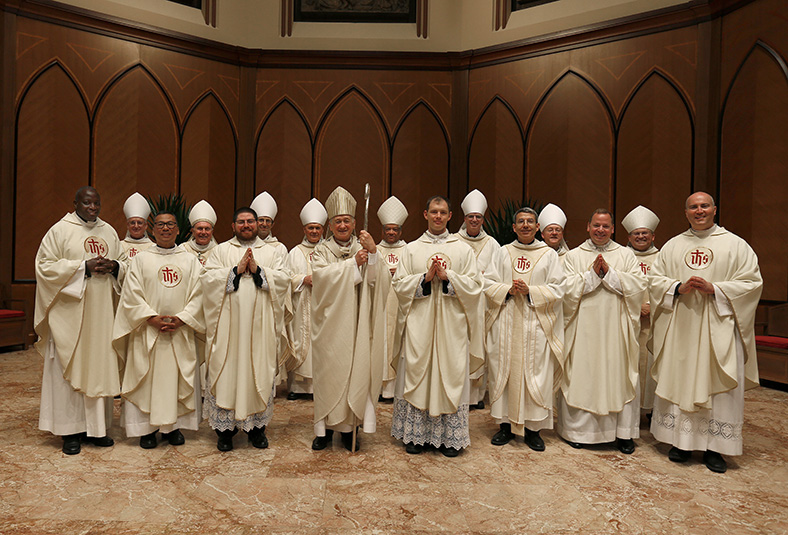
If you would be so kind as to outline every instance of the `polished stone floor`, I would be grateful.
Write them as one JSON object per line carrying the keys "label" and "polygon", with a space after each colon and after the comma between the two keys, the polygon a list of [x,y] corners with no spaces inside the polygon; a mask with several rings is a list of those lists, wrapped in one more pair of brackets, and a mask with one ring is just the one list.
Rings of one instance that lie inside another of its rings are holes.
{"label": "polished stone floor", "polygon": [[79,456],[62,455],[61,440],[37,429],[41,359],[33,350],[0,354],[0,530],[0,534],[253,533],[522,533],[775,534],[788,532],[788,393],[762,388],[746,393],[744,456],[729,459],[729,471],[722,475],[709,472],[696,456],[688,465],[677,465],[666,460],[667,447],[656,443],[645,427],[635,453],[627,457],[608,445],[573,451],[551,431],[543,433],[547,448],[542,454],[531,451],[521,441],[497,448],[488,441],[497,428],[485,410],[471,412],[472,446],[453,460],[432,451],[412,457],[389,434],[391,405],[380,405],[378,433],[362,436],[362,451],[352,455],[342,448],[337,437],[331,449],[312,452],[311,402],[278,399],[269,432],[270,448],[257,451],[239,434],[234,452],[217,452],[214,433],[205,425],[197,432],[186,432],[186,445],[142,450],[135,439],[125,439],[116,418],[112,430],[117,445],[104,449],[85,444]]}

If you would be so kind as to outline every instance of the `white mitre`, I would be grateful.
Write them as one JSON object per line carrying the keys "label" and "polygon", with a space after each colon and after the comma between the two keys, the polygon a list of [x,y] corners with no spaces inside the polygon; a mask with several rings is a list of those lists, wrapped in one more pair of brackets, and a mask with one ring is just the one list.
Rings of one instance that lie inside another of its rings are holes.
{"label": "white mitre", "polygon": [[567,218],[562,209],[556,205],[550,203],[543,208],[540,213],[538,219],[539,228],[543,230],[548,226],[554,224],[559,226],[563,229],[565,226]]}
{"label": "white mitre", "polygon": [[461,207],[465,215],[476,213],[483,215],[486,212],[488,205],[486,197],[477,189],[475,189],[467,194],[461,204]]}
{"label": "white mitre", "polygon": [[258,217],[268,217],[273,220],[275,220],[278,210],[277,204],[273,197],[266,191],[264,191],[255,198],[250,205],[250,208],[255,211]]}
{"label": "white mitre", "polygon": [[189,213],[189,220],[192,227],[197,223],[202,222],[207,222],[214,226],[217,220],[217,216],[212,206],[206,200],[201,200],[193,206]]}
{"label": "white mitre", "polygon": [[637,229],[645,228],[654,233],[660,221],[656,214],[649,209],[641,205],[640,205],[635,208],[623,219],[621,223],[629,234],[630,233]]}
{"label": "white mitre", "polygon": [[356,202],[352,195],[346,190],[340,186],[337,186],[328,197],[325,204],[329,219],[332,219],[339,215],[349,215],[355,219],[356,206]]}
{"label": "white mitre", "polygon": [[124,202],[123,211],[127,220],[133,217],[143,218],[143,220],[147,220],[151,211],[148,201],[140,193],[136,192]]}
{"label": "white mitre", "polygon": [[312,223],[316,223],[324,226],[328,216],[326,209],[321,202],[315,198],[313,198],[305,204],[300,213],[300,217],[302,226]]}
{"label": "white mitre", "polygon": [[402,202],[396,197],[396,196],[392,196],[382,203],[377,212],[378,217],[382,225],[396,225],[400,227],[403,225],[408,216],[408,211]]}

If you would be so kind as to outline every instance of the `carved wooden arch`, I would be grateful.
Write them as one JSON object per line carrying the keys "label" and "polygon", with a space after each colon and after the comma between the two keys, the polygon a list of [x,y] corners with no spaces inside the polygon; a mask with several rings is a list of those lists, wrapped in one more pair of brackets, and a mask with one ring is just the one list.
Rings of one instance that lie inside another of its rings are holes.
{"label": "carved wooden arch", "polygon": [[479,125],[486,114],[496,101],[502,104],[512,117],[519,131],[523,152],[523,172],[525,175],[525,169],[526,147],[523,127],[516,113],[513,108],[506,99],[496,93],[481,111],[474,124],[470,134],[466,151],[466,161],[469,165],[466,165],[465,188],[466,192],[470,190],[470,157],[474,139]]}
{"label": "carved wooden arch", "polygon": [[352,85],[341,93],[331,102],[322,115],[315,130],[313,148],[317,141],[326,121],[331,115],[338,105],[351,95],[351,93],[356,93],[370,108],[373,112],[381,126],[386,138],[387,145],[390,153],[392,146],[392,138],[386,126],[386,122],[381,112],[370,98],[356,85]]}
{"label": "carved wooden arch", "polygon": [[308,135],[310,140],[310,145],[314,150],[314,146],[316,137],[311,131],[305,115],[295,102],[293,102],[288,96],[282,96],[279,100],[269,111],[264,117],[255,135],[254,146],[256,151],[259,142],[260,136],[271,117],[282,105],[288,105],[292,108],[301,120]]}
{"label": "carved wooden arch", "polygon": [[42,66],[30,76],[20,92],[17,98],[15,114],[15,122],[17,122],[19,111],[24,100],[30,90],[40,77],[52,68],[60,68],[68,78],[74,86],[85,108],[88,121],[92,120],[90,108],[86,97],[81,90],[79,85],[76,80],[76,76],[58,59],[55,59]]}
{"label": "carved wooden arch", "polygon": [[[183,140],[190,118],[203,102],[210,98],[214,99],[224,114],[233,136],[235,168],[234,170],[235,182],[237,182],[238,170],[238,135],[230,114],[223,102],[212,89],[208,89],[203,93],[194,101],[185,114],[183,124],[179,129],[178,158],[178,191],[181,192],[181,185],[183,169]],[[234,185],[234,197],[237,198],[237,185]]]}
{"label": "carved wooden arch", "polygon": [[[432,116],[442,133],[447,152],[447,169],[451,169],[451,142],[447,131],[443,122],[432,107],[425,100],[421,98],[416,102],[405,112],[395,128],[391,142],[389,158],[388,190],[390,194],[393,189],[393,176],[394,154],[394,149],[398,135],[401,129],[413,113],[420,107],[424,107],[428,113]],[[450,181],[447,185],[449,195],[450,193]]]}
{"label": "carved wooden arch", "polygon": [[[616,155],[617,157],[620,130],[623,120],[630,105],[642,87],[654,76],[661,78],[670,86],[679,97],[685,108],[690,125],[691,152],[690,154],[691,162],[695,162],[695,116],[689,100],[680,86],[676,83],[674,79],[657,66],[643,76],[630,93],[622,106],[620,115],[614,133],[614,139]],[[693,164],[690,169],[690,183],[692,188],[694,188],[695,168]]]}
{"label": "carved wooden arch", "polygon": [[96,116],[101,105],[108,94],[126,75],[137,69],[141,69],[152,81],[163,97],[170,112],[180,136],[182,132],[181,123],[174,105],[163,85],[153,72],[142,63],[137,63],[115,74],[102,89],[97,98],[92,112],[91,121],[91,131]]}
{"label": "carved wooden arch", "polygon": [[718,220],[721,216],[721,201],[720,197],[722,173],[722,135],[723,123],[728,102],[731,93],[739,78],[741,72],[752,56],[755,51],[760,48],[775,62],[788,83],[788,65],[782,56],[773,48],[762,40],[757,39],[738,66],[725,93],[720,109],[718,120],[717,153],[715,196],[717,198]]}
{"label": "carved wooden arch", "polygon": [[566,78],[571,75],[575,76],[582,82],[587,85],[600,101],[607,112],[609,122],[615,139],[615,134],[618,129],[618,124],[611,105],[599,87],[594,84],[592,80],[584,76],[579,72],[569,68],[556,79],[543,93],[538,100],[530,117],[526,128],[524,140],[526,150],[534,122],[536,117],[550,95],[559,84]]}

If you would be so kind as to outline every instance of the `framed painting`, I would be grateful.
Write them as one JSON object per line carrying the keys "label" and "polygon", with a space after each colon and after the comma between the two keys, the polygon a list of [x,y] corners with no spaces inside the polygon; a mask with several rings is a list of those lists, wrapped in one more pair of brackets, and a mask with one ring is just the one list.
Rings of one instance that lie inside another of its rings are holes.
{"label": "framed painting", "polygon": [[416,23],[416,0],[294,0],[294,9],[293,13],[295,22],[344,22],[367,23]]}

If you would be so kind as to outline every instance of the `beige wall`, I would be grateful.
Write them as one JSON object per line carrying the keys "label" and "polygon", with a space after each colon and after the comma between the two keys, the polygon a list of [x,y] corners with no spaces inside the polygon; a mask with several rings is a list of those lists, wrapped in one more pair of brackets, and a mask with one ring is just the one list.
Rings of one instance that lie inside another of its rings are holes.
{"label": "beige wall", "polygon": [[156,27],[253,49],[413,51],[438,52],[470,50],[576,28],[671,6],[686,4],[687,0],[562,0],[513,14],[506,29],[496,32],[493,28],[493,0],[430,0],[429,39],[421,39],[416,36],[415,24],[337,24],[295,23],[292,37],[281,38],[279,26],[281,1],[277,0],[223,0],[218,3],[218,28],[211,28],[204,24],[201,13],[197,10],[162,0],[61,0],[63,3]]}

